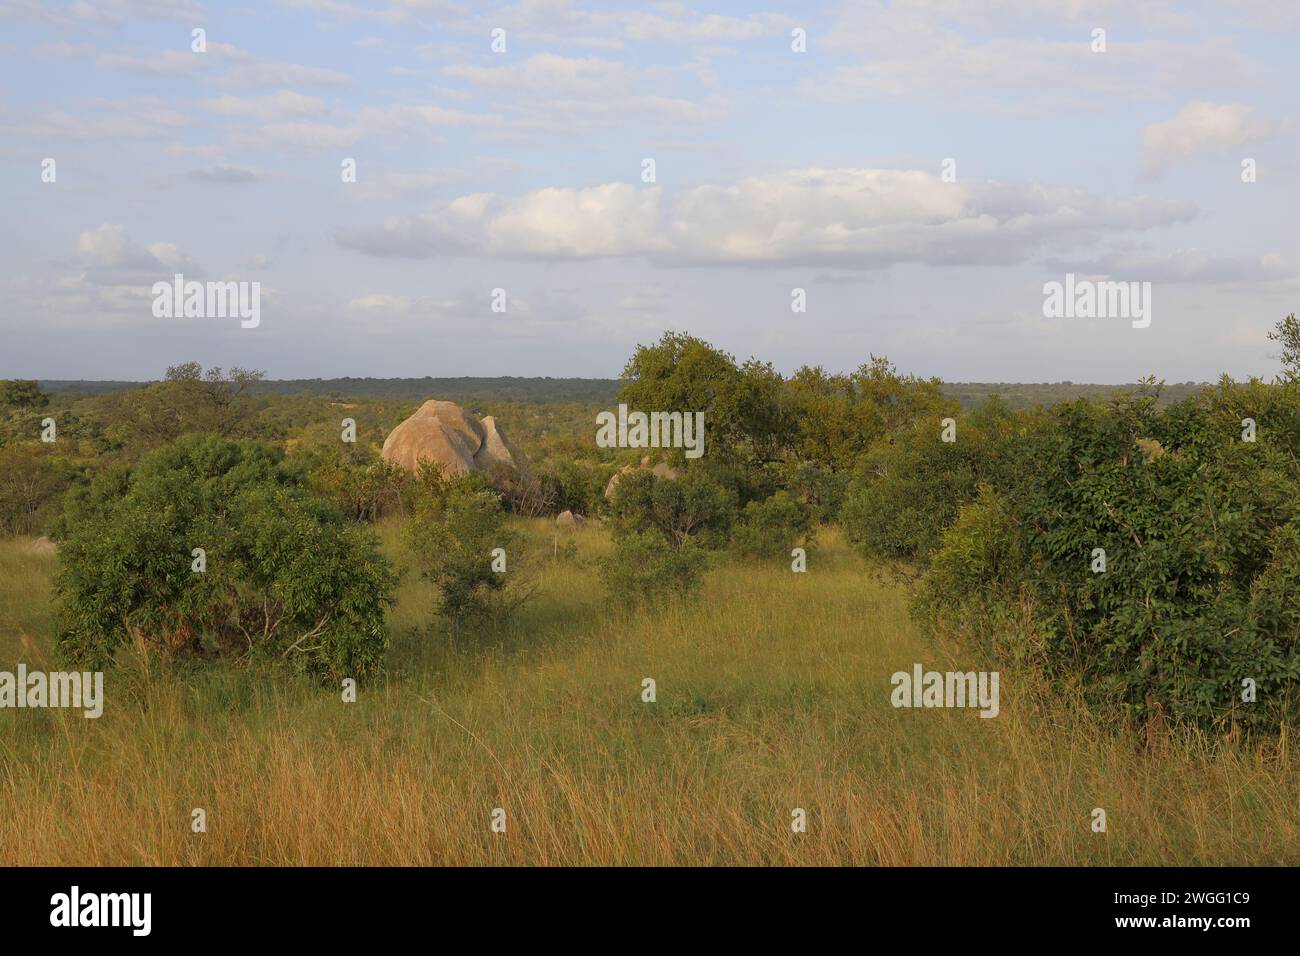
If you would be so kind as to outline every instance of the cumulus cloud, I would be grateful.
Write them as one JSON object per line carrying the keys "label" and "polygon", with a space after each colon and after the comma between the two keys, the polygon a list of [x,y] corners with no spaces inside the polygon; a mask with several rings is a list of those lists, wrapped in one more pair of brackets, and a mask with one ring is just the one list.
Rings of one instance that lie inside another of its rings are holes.
{"label": "cumulus cloud", "polygon": [[1002,264],[1023,261],[1044,247],[1070,248],[1107,234],[1147,229],[1190,219],[1197,211],[1191,202],[1143,198],[1121,199],[1098,197],[1077,189],[992,183],[954,184],[926,172],[882,169],[808,169],[744,179],[732,185],[703,185],[671,196],[661,187],[641,188],[620,182],[585,188],[547,188],[513,198],[489,193],[468,194],[422,215],[394,218],[381,225],[344,230],[336,238],[342,246],[373,256],[418,258],[453,255],[530,259],[580,259],[643,256],[661,265],[819,265],[866,270],[904,262],[939,264]]}
{"label": "cumulus cloud", "polygon": [[83,272],[76,279],[97,286],[135,286],[150,285],[177,272],[182,272],[194,278],[202,278],[204,271],[173,243],[155,243],[145,248],[134,243],[123,225],[106,223],[93,230],[83,231],[78,238],[77,252]]}
{"label": "cumulus cloud", "polygon": [[1278,124],[1260,117],[1249,107],[1243,105],[1192,102],[1169,120],[1147,125],[1142,130],[1142,151],[1141,162],[1143,174],[1149,178],[1158,178],[1174,165],[1201,155],[1220,152],[1268,137],[1279,129]]}

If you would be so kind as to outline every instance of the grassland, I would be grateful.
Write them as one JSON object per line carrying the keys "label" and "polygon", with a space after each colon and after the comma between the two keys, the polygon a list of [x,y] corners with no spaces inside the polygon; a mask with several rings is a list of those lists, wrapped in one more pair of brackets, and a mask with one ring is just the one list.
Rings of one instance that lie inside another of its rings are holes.
{"label": "grassland", "polygon": [[[908,622],[905,588],[825,533],[805,575],[721,559],[691,603],[629,612],[600,588],[596,563],[610,545],[599,528],[576,533],[576,555],[563,550],[540,571],[541,593],[507,629],[452,645],[431,614],[432,594],[408,574],[390,621],[394,642],[385,678],[361,687],[358,701],[287,678],[222,668],[195,673],[131,654],[106,676],[106,713],[95,721],[67,711],[0,711],[0,864],[1300,864],[1300,762],[1287,738],[1258,743],[1174,732],[1156,739],[1112,726],[1070,698],[1053,697],[1029,675],[925,638]],[[58,559],[31,555],[23,538],[0,541],[0,669],[52,666],[51,577]],[[1003,670],[1001,715],[987,721],[968,710],[895,710],[889,705],[890,675],[917,663]],[[790,832],[794,807],[807,809],[808,832]],[[1091,832],[1092,808],[1107,810],[1107,833]],[[396,528],[384,527],[385,549],[400,562]],[[507,811],[507,833],[490,832],[494,807]],[[207,833],[191,833],[191,810],[207,812]],[[657,681],[657,702],[640,701],[644,677]],[[552,530],[539,521],[525,530],[550,545]]]}

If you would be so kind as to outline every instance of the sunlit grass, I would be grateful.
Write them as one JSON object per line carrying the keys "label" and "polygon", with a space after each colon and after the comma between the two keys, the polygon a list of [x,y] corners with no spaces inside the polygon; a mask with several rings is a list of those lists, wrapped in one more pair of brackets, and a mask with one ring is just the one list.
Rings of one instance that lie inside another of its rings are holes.
{"label": "sunlit grass", "polygon": [[[598,527],[556,536],[550,524],[531,521],[526,528],[539,553],[539,595],[501,632],[468,633],[454,646],[432,614],[433,594],[408,572],[389,622],[393,640],[386,677],[361,687],[357,704],[344,704],[337,689],[226,669],[184,674],[154,661],[126,658],[106,679],[107,706],[99,721],[60,711],[0,711],[0,864],[1294,864],[1300,862],[1300,765],[1284,741],[1255,746],[1175,733],[1160,749],[1143,748],[1135,736],[1106,727],[1073,700],[1049,700],[1033,678],[1003,668],[1001,716],[985,721],[972,711],[896,710],[889,705],[890,675],[919,661],[928,666],[999,667],[922,637],[908,621],[904,588],[852,556],[833,533],[823,534],[806,575],[722,557],[697,598],[633,613],[600,587],[596,564],[610,546]],[[49,577],[56,563],[0,542],[0,668],[45,665],[51,636]],[[403,564],[395,526],[380,528],[387,553]],[[808,833],[791,833],[791,809],[807,809]],[[1092,808],[1107,810],[1108,833],[1090,831]],[[507,810],[507,833],[490,832],[494,807]],[[207,812],[207,833],[191,833],[191,810]],[[641,702],[642,679],[656,681],[657,702]]]}

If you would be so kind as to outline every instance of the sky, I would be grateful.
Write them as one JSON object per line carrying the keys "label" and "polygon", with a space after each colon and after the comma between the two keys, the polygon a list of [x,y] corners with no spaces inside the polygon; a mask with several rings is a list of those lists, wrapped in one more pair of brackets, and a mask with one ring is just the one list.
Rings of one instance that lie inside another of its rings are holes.
{"label": "sky", "polygon": [[[1043,0],[860,0],[843,4],[491,2],[299,0],[200,3],[195,0],[0,1],[0,377],[152,380],[182,361],[265,370],[269,378],[494,375],[616,377],[635,347],[671,330],[691,332],[743,359],[756,355],[788,373],[805,364],[843,372],[884,354],[903,371],[955,381],[1131,382],[1150,373],[1173,383],[1276,373],[1268,332],[1300,299],[1300,130],[1296,125],[1300,5],[1290,3]],[[1044,286],[1069,274],[1088,281],[1150,282],[1151,324],[1141,329],[1124,317],[1045,317]],[[237,317],[156,315],[153,285],[179,273],[190,281],[259,283],[261,321],[247,329]]]}

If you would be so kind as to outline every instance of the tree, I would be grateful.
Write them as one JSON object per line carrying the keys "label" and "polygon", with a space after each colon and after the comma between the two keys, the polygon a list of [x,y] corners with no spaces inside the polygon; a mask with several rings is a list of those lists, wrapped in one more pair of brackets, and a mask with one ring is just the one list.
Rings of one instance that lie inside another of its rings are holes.
{"label": "tree", "polygon": [[251,441],[233,443],[214,436],[190,436],[147,455],[134,470],[107,470],[66,502],[58,589],[61,599],[57,648],[64,659],[78,666],[105,668],[123,645],[134,642],[170,656],[204,660],[227,660],[243,665],[275,662],[321,679],[362,678],[378,669],[388,642],[383,615],[393,600],[396,578],[370,532],[347,522],[334,507],[310,496],[279,450]]}
{"label": "tree", "polygon": [[0,532],[11,534],[33,534],[39,529],[52,505],[57,505],[57,496],[66,488],[68,481],[50,457],[35,450],[33,442],[0,447]]}
{"label": "tree", "polygon": [[1280,342],[1282,346],[1280,357],[1283,367],[1283,376],[1286,381],[1293,382],[1300,381],[1300,324],[1295,313],[1291,313],[1278,322],[1274,330],[1269,333],[1269,339]]}
{"label": "tree", "polygon": [[235,437],[242,431],[250,411],[246,398],[248,389],[263,378],[264,373],[235,367],[227,375],[219,366],[204,371],[200,363],[190,362],[168,368],[164,380],[123,394],[117,404],[118,429],[123,432],[122,439],[128,445],[151,447],[174,441],[182,435],[194,433],[214,433],[223,437]]}
{"label": "tree", "polygon": [[682,600],[699,588],[708,560],[707,554],[690,540],[677,547],[671,547],[660,531],[650,531],[625,533],[616,539],[614,550],[601,563],[601,577],[613,600],[626,607],[634,607],[665,599]]}
{"label": "tree", "polygon": [[632,409],[647,412],[703,412],[707,454],[724,458],[745,457],[761,461],[774,456],[786,440],[788,417],[782,404],[782,380],[770,364],[751,359],[739,368],[734,357],[702,340],[684,333],[666,332],[656,345],[639,345],[623,371],[624,382],[617,397]]}
{"label": "tree", "polygon": [[0,380],[0,407],[17,409],[24,411],[38,409],[46,407],[49,401],[48,397],[41,391],[37,382],[33,380]]}

